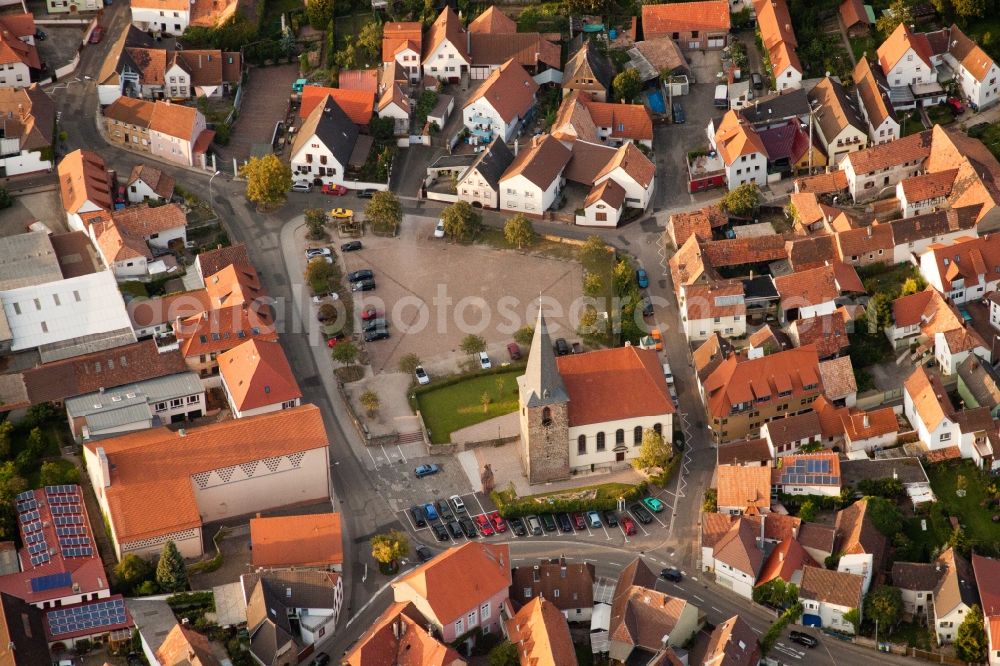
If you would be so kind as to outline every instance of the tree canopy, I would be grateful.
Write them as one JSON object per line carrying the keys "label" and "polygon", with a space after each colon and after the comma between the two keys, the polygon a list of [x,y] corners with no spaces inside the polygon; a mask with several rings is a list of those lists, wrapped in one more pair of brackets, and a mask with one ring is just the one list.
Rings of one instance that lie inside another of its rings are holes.
{"label": "tree canopy", "polygon": [[627,68],[615,76],[612,82],[613,97],[614,101],[624,103],[630,103],[634,101],[638,95],[641,89],[642,83],[638,70],[631,68]]}
{"label": "tree canopy", "polygon": [[644,429],[642,436],[642,441],[638,456],[632,460],[632,464],[636,469],[647,470],[654,468],[665,468],[671,457],[672,451],[670,443],[666,442],[663,436],[652,429]]}
{"label": "tree canopy", "polygon": [[270,154],[261,157],[252,157],[242,169],[242,174],[246,180],[246,197],[260,208],[282,205],[287,199],[287,194],[292,186],[292,176],[290,167],[286,164],[276,155]]}
{"label": "tree canopy", "polygon": [[156,569],[156,581],[163,590],[173,592],[186,590],[188,583],[188,578],[185,564],[174,542],[170,540],[164,544]]}
{"label": "tree canopy", "polygon": [[983,613],[979,605],[975,604],[966,615],[957,631],[954,645],[958,657],[964,661],[974,663],[978,663],[986,661],[988,646],[984,625],[984,618]]}
{"label": "tree canopy", "polygon": [[900,589],[892,586],[883,585],[868,592],[864,600],[864,617],[873,622],[877,621],[881,630],[885,629],[886,635],[898,623],[902,609],[902,598]]}
{"label": "tree canopy", "polygon": [[755,183],[749,182],[741,185],[724,195],[720,201],[720,206],[726,211],[733,215],[740,216],[745,216],[750,214],[759,207],[761,199],[761,192]]}
{"label": "tree canopy", "polygon": [[409,540],[405,534],[397,530],[391,530],[384,534],[375,535],[371,539],[372,557],[382,565],[394,568],[409,552]]}
{"label": "tree canopy", "polygon": [[401,204],[398,198],[392,191],[377,191],[370,199],[365,209],[365,215],[368,220],[377,227],[395,233],[404,218]]}
{"label": "tree canopy", "polygon": [[520,249],[533,243],[535,239],[535,235],[531,221],[523,214],[519,213],[506,221],[504,228],[504,237],[508,244]]}
{"label": "tree canopy", "polygon": [[482,216],[466,201],[459,201],[445,208],[441,215],[444,225],[445,233],[453,239],[465,240],[474,238],[478,233],[482,224]]}

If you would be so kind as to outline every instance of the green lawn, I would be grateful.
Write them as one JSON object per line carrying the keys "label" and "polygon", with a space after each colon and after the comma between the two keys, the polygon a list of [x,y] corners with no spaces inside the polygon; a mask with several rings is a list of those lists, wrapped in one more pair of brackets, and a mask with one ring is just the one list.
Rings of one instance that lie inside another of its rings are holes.
{"label": "green lawn", "polygon": [[899,118],[901,138],[903,137],[922,132],[925,129],[918,113],[914,111],[903,115]]}
{"label": "green lawn", "polygon": [[884,264],[880,263],[860,268],[857,271],[868,293],[885,292],[895,298],[900,292],[906,280],[912,278],[916,280],[921,285],[923,281],[917,268],[911,264],[906,263],[894,264]]}
{"label": "green lawn", "polygon": [[953,123],[955,119],[953,111],[946,105],[935,105],[927,107],[927,113],[929,118],[933,124],[946,125]]}
{"label": "green lawn", "polygon": [[[518,393],[516,378],[524,373],[522,367],[505,372],[473,375],[457,382],[418,394],[416,399],[426,426],[430,432],[432,444],[448,443],[452,432],[498,416],[514,412],[518,409]],[[483,408],[482,395],[488,393],[491,400],[486,409]],[[498,390],[498,379],[503,381],[502,390]]]}
{"label": "green lawn", "polygon": [[[934,492],[938,499],[938,504],[946,515],[959,517],[967,542],[984,554],[991,555],[996,553],[1000,544],[1000,523],[993,523],[992,515],[1000,514],[1000,510],[990,507],[990,502],[998,497],[995,483],[975,467],[971,461],[963,461],[958,464],[948,464],[928,465],[927,472]],[[964,498],[955,493],[959,488],[959,478],[964,478]]]}
{"label": "green lawn", "polygon": [[853,37],[849,39],[855,60],[860,60],[864,54],[869,58],[870,61],[876,59],[876,53],[879,43],[874,36],[866,35],[865,36]]}
{"label": "green lawn", "polygon": [[[896,550],[894,559],[901,561],[928,562],[941,545],[947,542],[951,534],[951,526],[940,505],[935,503],[931,508],[928,515],[914,517],[906,520],[903,526],[903,532],[908,540],[908,544]],[[926,530],[922,528],[925,524],[921,521],[926,521]]]}
{"label": "green lawn", "polygon": [[901,644],[920,649],[927,650],[931,650],[931,637],[929,629],[925,623],[904,623],[899,624],[889,636],[883,638],[880,633],[880,640],[887,640],[892,643]]}
{"label": "green lawn", "polygon": [[519,498],[523,500],[569,499],[583,495],[599,500],[616,500],[635,487],[630,484],[615,482],[607,483],[578,487],[571,490],[556,491],[528,496]]}

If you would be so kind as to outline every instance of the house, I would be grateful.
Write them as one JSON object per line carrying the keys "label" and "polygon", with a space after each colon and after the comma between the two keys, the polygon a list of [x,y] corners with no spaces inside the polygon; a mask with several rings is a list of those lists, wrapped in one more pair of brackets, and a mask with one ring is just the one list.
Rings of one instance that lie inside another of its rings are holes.
{"label": "house", "polygon": [[[753,589],[762,570],[766,556],[764,544],[758,541],[759,530],[756,525],[740,516],[732,524],[728,531],[714,546],[712,567],[715,572],[715,581],[721,586],[728,589],[745,598],[751,598]],[[769,472],[766,468],[740,468],[738,469],[758,470],[762,469]]]}
{"label": "house", "polygon": [[576,224],[583,226],[591,226],[616,227],[624,210],[626,192],[616,181],[609,179],[593,188],[583,202],[583,215],[576,215]]}
{"label": "house", "polygon": [[[866,121],[870,143],[876,145],[897,140],[900,136],[900,125],[896,118],[888,93],[889,87],[880,69],[872,67],[866,56],[858,60],[853,72],[853,79],[858,102],[858,107]],[[841,7],[848,5],[860,0],[845,0]]]}
{"label": "house", "polygon": [[728,215],[717,205],[711,205],[695,210],[670,214],[665,232],[669,237],[671,242],[675,248],[680,248],[692,234],[704,241],[711,240],[713,230],[728,223]]}
{"label": "house", "polygon": [[392,584],[394,599],[397,603],[412,603],[421,613],[443,642],[451,643],[475,628],[497,634],[510,615],[506,616],[511,578],[509,548],[508,544],[491,544],[470,542],[451,548],[413,570],[396,579]]}
{"label": "house", "polygon": [[939,555],[935,563],[942,571],[937,585],[934,589],[932,601],[933,605],[933,629],[938,646],[953,643],[958,630],[970,608],[980,602],[974,570],[969,561],[950,547]]}
{"label": "house", "polygon": [[980,602],[980,607],[983,611],[984,617],[984,628],[986,632],[989,648],[988,652],[990,666],[994,666],[1000,659],[1000,603],[997,590],[997,578],[1000,573],[1000,561],[972,553],[971,562]]}
{"label": "house", "polygon": [[940,376],[934,372],[928,372],[923,366],[919,366],[904,383],[904,413],[917,432],[921,441],[931,450],[942,449],[959,445],[961,436],[955,410],[941,383]]}
{"label": "house", "polygon": [[130,639],[134,625],[133,619],[126,608],[123,595],[117,594],[105,599],[93,601],[86,601],[60,608],[43,611],[45,632],[45,636],[52,651],[56,652],[72,650],[77,644],[85,645],[102,644],[106,642],[122,643]]}
{"label": "house", "polygon": [[842,24],[847,31],[848,35],[852,37],[858,37],[868,34],[873,27],[875,22],[868,14],[864,5],[863,0],[843,0],[838,9]]}
{"label": "house", "polygon": [[62,203],[67,216],[69,226],[71,230],[86,231],[83,219],[84,214],[102,211],[109,211],[113,209],[111,182],[105,162],[101,156],[93,151],[78,149],[66,155],[59,163],[57,169]]}
{"label": "house", "polygon": [[357,126],[331,97],[327,96],[312,110],[299,129],[292,144],[290,155],[290,163],[294,178],[316,184],[343,185],[346,180],[346,173],[359,136]]}
{"label": "house", "polygon": [[950,27],[927,35],[928,41],[932,44],[933,52],[932,61],[939,67],[943,64],[951,69],[964,97],[974,109],[981,110],[997,102],[1000,85],[997,80],[1000,75],[1000,69],[989,55],[974,41],[964,34],[957,25],[953,24]]}
{"label": "house", "polygon": [[546,598],[537,597],[520,609],[513,617],[506,621],[506,633],[511,644],[515,645],[521,666],[531,666],[544,663],[554,666],[575,666],[578,662],[566,619],[556,606]]}
{"label": "house", "polygon": [[788,326],[788,336],[795,347],[810,345],[815,346],[820,360],[841,355],[847,351],[850,345],[843,307],[832,313],[797,319]]}
{"label": "house", "polygon": [[753,0],[754,11],[762,43],[768,54],[768,61],[771,67],[771,76],[774,82],[774,88],[778,91],[800,88],[804,75],[804,69],[796,53],[797,44],[787,3],[783,0]]}
{"label": "house", "polygon": [[925,131],[907,136],[887,144],[881,144],[849,154],[840,162],[840,169],[845,172],[849,191],[856,203],[877,197],[884,191],[893,188],[904,178],[920,174],[924,160],[930,155],[931,132]]}
{"label": "house", "polygon": [[343,563],[343,554],[341,524],[341,514],[331,512],[327,513],[265,517],[250,518],[250,542],[252,546],[252,563],[255,570],[296,569],[317,569],[331,571],[340,571]]}
{"label": "house", "polygon": [[[749,344],[747,351],[748,358],[759,358],[773,352],[794,347],[790,338],[781,329],[776,327],[771,324],[765,324],[760,329],[748,336],[747,340]],[[773,295],[777,296],[776,291]]]}
{"label": "house", "polygon": [[199,110],[191,107],[160,100],[153,102],[121,97],[104,109],[104,128],[106,136],[114,143],[127,146],[134,150],[151,153],[154,157],[185,166],[201,166],[208,148],[214,136],[214,131],[207,129],[205,118]]}
{"label": "house", "polygon": [[[164,353],[169,353],[166,348],[172,345],[172,338],[173,325],[178,318],[183,319],[203,313],[212,308],[206,289],[202,288],[190,291],[173,293],[167,296],[144,299],[134,297],[127,306],[134,333],[139,340],[148,340],[156,348],[154,341],[164,343]],[[183,358],[177,350],[175,354],[183,363]]]}
{"label": "house", "polygon": [[867,498],[862,498],[853,504],[837,512],[835,522],[839,556],[843,557],[848,556],[869,556],[871,560],[871,569],[877,576],[881,573],[887,553],[888,545],[886,538],[875,525],[868,511],[869,503]]}
{"label": "house", "polygon": [[468,202],[477,207],[497,209],[500,201],[500,179],[514,160],[514,154],[500,137],[495,137],[476,158],[466,171],[461,175],[456,183],[456,191],[460,200]]}
{"label": "house", "polygon": [[979,213],[983,206],[977,204],[947,209],[892,221],[885,224],[892,228],[894,245],[892,263],[916,263],[915,257],[924,253],[930,245],[937,243],[949,243],[962,236],[974,234]]}
{"label": "house", "polygon": [[52,659],[45,636],[42,612],[13,595],[0,591],[0,638],[6,646],[4,650],[4,661],[10,666],[32,666],[39,664],[50,663]]}
{"label": "house", "polygon": [[764,563],[756,582],[755,587],[759,587],[777,579],[789,584],[800,585],[805,566],[819,566],[796,538],[780,541],[771,551]]}
{"label": "house", "polygon": [[590,622],[594,604],[594,586],[596,579],[594,564],[583,562],[579,563],[567,562],[565,558],[548,560],[542,560],[537,564],[512,567],[511,575],[512,579],[510,598],[517,607],[523,606],[538,598],[544,598],[553,604],[571,622]]}
{"label": "house", "polygon": [[813,495],[835,497],[839,496],[842,486],[838,453],[824,451],[815,453],[803,453],[788,455],[778,459],[772,472],[772,486],[780,493],[791,495]]}
{"label": "house", "polygon": [[301,404],[302,393],[279,342],[260,339],[249,339],[244,342],[220,354],[217,359],[223,388],[234,418],[241,418],[296,407]]}
{"label": "house", "polygon": [[427,620],[413,603],[396,602],[390,605],[358,639],[344,655],[342,663],[348,666],[395,666],[418,654],[422,656],[421,664],[428,666],[463,666],[467,663],[454,648],[435,637],[433,633],[426,630]]}
{"label": "house", "polygon": [[160,666],[183,664],[187,659],[191,666],[220,666],[222,662],[215,656],[225,649],[220,645],[215,645],[206,637],[180,624],[167,603],[163,600],[126,598],[125,606],[135,622],[135,628],[143,654],[149,664]]}
{"label": "house", "polygon": [[788,415],[811,410],[810,403],[823,392],[818,368],[819,362],[816,350],[810,346],[775,352],[757,359],[742,359],[733,353],[723,360],[700,384],[707,408],[715,442],[720,443],[757,436],[763,424]]}
{"label": "house", "polygon": [[997,290],[1000,285],[1000,235],[994,234],[981,237],[968,236],[957,238],[949,244],[937,243],[928,247],[927,251],[919,256],[920,273],[928,283],[957,305],[982,299],[986,294]]}
{"label": "house", "polygon": [[716,470],[717,502],[717,512],[735,515],[743,514],[748,507],[752,507],[759,513],[769,513],[771,503],[771,467],[750,467],[738,465],[719,465]]}
{"label": "house", "polygon": [[670,596],[655,589],[656,576],[641,558],[636,558],[621,571],[613,593],[609,626],[609,658],[620,663],[646,663],[663,649],[683,646],[698,630],[703,623],[700,611],[686,600]]}
{"label": "house", "polygon": [[841,262],[827,263],[822,266],[781,276],[774,279],[775,286],[781,298],[779,307],[782,321],[791,322],[801,318],[809,318],[833,313],[847,294],[865,294],[865,289],[853,266]]}
{"label": "house", "polygon": [[377,68],[374,69],[344,69],[339,72],[337,80],[339,89],[346,90],[362,90],[366,91],[374,97],[377,93],[379,88],[379,72]]}
{"label": "house", "polygon": [[55,161],[49,156],[54,140],[55,107],[51,98],[40,89],[36,83],[27,87],[9,88],[0,86],[0,113],[5,118],[3,139],[4,143],[3,155],[0,159],[0,165],[7,176],[13,176],[51,170]]}
{"label": "house", "polygon": [[[0,576],[0,591],[4,597],[11,595],[40,610],[74,605],[84,601],[107,599],[110,595],[109,583],[91,530],[91,524],[79,485],[60,485],[23,491],[13,498],[11,509],[16,516],[18,534],[23,545],[17,554],[19,572]],[[67,528],[71,531],[73,537],[67,537]]]}
{"label": "house", "polygon": [[571,54],[567,60],[564,72],[562,87],[563,95],[567,96],[574,91],[580,91],[589,94],[594,100],[603,102],[607,101],[611,91],[611,84],[614,71],[610,62],[606,57],[600,53],[593,39],[579,42],[575,49],[570,48]]}
{"label": "house", "polygon": [[824,440],[835,445],[842,445],[846,452],[863,451],[869,452],[890,446],[897,441],[899,426],[895,414],[891,408],[886,407],[863,411],[847,406],[835,407],[827,397],[823,395],[812,404],[819,417]]}
{"label": "house", "polygon": [[799,193],[828,194],[832,195],[847,192],[848,188],[848,184],[845,172],[841,170],[827,173],[822,173],[809,176],[800,177],[794,180],[794,192]]}
{"label": "house", "polygon": [[219,245],[215,248],[200,252],[195,258],[194,267],[198,277],[200,286],[204,287],[207,279],[231,265],[244,266],[251,264],[246,246],[243,242],[230,245]]}
{"label": "house", "polygon": [[145,204],[111,211],[103,211],[85,215],[84,222],[91,239],[103,262],[119,281],[138,279],[145,280],[177,269],[176,260],[167,252],[173,246],[184,247],[187,238],[186,233],[187,218],[183,210],[178,204],[171,203],[151,208]]}
{"label": "house", "polygon": [[527,147],[516,156],[500,180],[500,209],[524,213],[530,217],[538,218],[555,203],[563,185],[563,172],[572,157],[571,151],[550,135],[544,135],[532,139]]}
{"label": "house", "polygon": [[205,390],[197,375],[191,371],[155,378],[68,398],[65,402],[66,413],[71,432],[77,440],[92,440],[139,430],[144,430],[166,424],[182,423],[203,416],[206,412]]}
{"label": "house", "polygon": [[639,452],[644,430],[653,430],[668,440],[672,437],[674,408],[656,350],[627,346],[556,358],[542,312],[540,310],[524,376],[518,377],[522,466],[531,484],[569,477],[574,470],[614,469],[626,466]]}
{"label": "house", "polygon": [[904,218],[935,211],[940,206],[946,205],[947,200],[952,193],[958,169],[949,169],[940,172],[928,173],[903,179],[896,187],[896,196]]}
{"label": "house", "polygon": [[173,197],[174,187],[174,179],[159,169],[144,164],[134,166],[126,184],[128,200],[134,204],[152,201],[158,203],[168,201]]}
{"label": "house", "polygon": [[382,61],[384,65],[394,64],[403,75],[405,80],[412,84],[418,83],[423,77],[421,62],[423,50],[423,28],[422,23],[418,22],[386,22],[383,28]]}
{"label": "house", "polygon": [[641,14],[644,39],[649,40],[663,37],[673,39],[683,50],[720,49],[726,46],[730,26],[730,15],[728,3],[722,0],[700,0],[694,3],[643,5]]}
{"label": "house", "polygon": [[650,204],[655,186],[655,165],[640,149],[631,143],[626,143],[619,146],[611,158],[594,178],[594,187],[599,186],[611,180],[624,189],[624,207],[642,210],[646,210]]}
{"label": "house", "polygon": [[468,52],[468,36],[461,20],[450,6],[446,6],[428,30],[427,37],[423,44],[423,74],[444,81],[455,83],[468,73],[471,64]]}
{"label": "house", "polygon": [[864,148],[868,141],[868,127],[863,117],[844,87],[836,78],[826,76],[808,93],[809,102],[817,107],[815,115],[821,140],[830,164],[836,165],[848,154]]}
{"label": "house", "polygon": [[1000,416],[1000,372],[975,354],[970,354],[957,366],[957,390],[966,407],[972,409],[985,407],[995,419]]}
{"label": "house", "polygon": [[936,563],[923,563],[901,562],[893,562],[891,573],[892,585],[901,590],[903,612],[924,617],[932,606],[934,591],[937,587],[944,572],[940,564]]}
{"label": "house", "polygon": [[717,465],[727,465],[760,466],[767,467],[771,465],[773,457],[769,449],[768,441],[762,438],[735,441],[717,447]]}
{"label": "house", "polygon": [[495,135],[505,142],[509,141],[534,107],[539,86],[521,65],[511,59],[506,62],[497,69],[470,95],[463,108],[463,117],[464,125],[479,143],[488,144]]}
{"label": "house", "polygon": [[412,109],[410,99],[398,83],[394,83],[387,87],[379,101],[377,111],[379,118],[392,118],[394,125],[394,134],[399,137],[409,134]]}
{"label": "house", "polygon": [[179,2],[175,0],[130,0],[132,24],[142,31],[161,32],[168,35],[179,36],[190,26],[213,28],[236,15],[239,10],[246,9],[239,0],[195,0],[191,2]]}
{"label": "house", "polygon": [[225,52],[215,49],[164,49],[147,35],[130,27],[114,45],[97,78],[100,104],[105,106],[124,96],[152,99],[167,99],[184,100],[196,97],[220,97],[234,92],[240,84],[243,71],[241,54],[237,52]]}
{"label": "house", "polygon": [[776,460],[784,456],[800,453],[801,447],[809,447],[818,444],[822,445],[823,435],[822,427],[819,415],[814,409],[799,414],[789,415],[771,421],[762,425],[760,431],[762,439],[766,442],[771,458]]}
{"label": "house", "polygon": [[335,630],[343,604],[343,579],[339,573],[306,569],[302,570],[285,570],[249,573],[240,576],[246,606],[247,628],[250,640],[249,651],[258,664],[297,664],[315,651],[315,645]]}
{"label": "house", "polygon": [[753,183],[762,188],[767,184],[767,151],[757,131],[734,110],[730,110],[725,114],[716,131],[709,136],[713,149],[717,150],[725,165],[726,175],[729,190],[733,190],[745,183]]}
{"label": "house", "polygon": [[768,161],[768,166],[771,173],[779,172],[783,173],[809,169],[811,164],[813,169],[827,166],[828,160],[821,145],[822,134],[817,133],[813,143],[810,143],[810,133],[792,118],[781,124],[767,128],[758,128],[758,135],[764,145]]}
{"label": "house", "polygon": [[557,70],[562,70],[560,46],[537,32],[518,32],[516,22],[506,16],[494,6],[490,6],[468,25],[468,32],[472,79],[483,79],[488,77],[491,71],[512,58],[533,74],[538,74],[550,68]]}
{"label": "house", "polygon": [[[223,662],[219,660],[211,643],[207,637],[176,622],[160,646],[156,651],[154,663],[163,665],[188,663],[192,666],[220,666]],[[131,609],[131,605],[127,603],[127,608]]]}
{"label": "house", "polygon": [[29,13],[14,13],[0,16],[0,62],[3,66],[3,70],[0,74],[0,86],[12,88],[25,88],[31,86],[33,79],[37,80],[42,70],[42,64],[35,42],[36,29],[33,15]]}
{"label": "house", "polygon": [[799,598],[803,606],[802,620],[804,625],[822,627],[849,634],[855,634],[854,626],[843,617],[850,610],[861,610],[863,577],[850,573],[830,570],[812,566],[805,566],[799,588]]}
{"label": "house", "polygon": [[556,119],[550,133],[571,148],[572,141],[581,140],[591,143],[602,143],[613,146],[618,146],[630,142],[638,142],[652,149],[653,129],[652,119],[644,105],[610,103],[597,101],[588,93],[580,91],[571,91],[563,100],[556,115]]}
{"label": "house", "polygon": [[681,287],[678,299],[681,319],[685,334],[689,342],[702,341],[717,332],[729,337],[738,337],[746,334],[746,308],[743,284],[737,280],[711,282],[707,284],[694,284]]}
{"label": "house", "polygon": [[[198,557],[203,553],[202,524],[234,516],[268,510],[295,503],[327,501],[330,493],[327,438],[318,408],[306,404],[298,408],[176,431],[163,428],[87,443],[84,452],[85,464],[119,558],[128,553],[148,556],[157,554],[168,539],[174,541],[183,557]],[[173,498],[168,505],[161,500],[166,496]]]}
{"label": "house", "polygon": [[762,656],[760,645],[757,636],[749,625],[739,615],[735,615],[729,619],[717,625],[710,635],[704,661],[707,666],[757,666],[761,660]]}
{"label": "house", "polygon": [[903,21],[877,49],[877,59],[890,87],[895,88],[925,84],[936,84],[936,70],[932,62],[932,51],[926,36],[921,33],[915,33]]}
{"label": "house", "polygon": [[826,559],[835,553],[836,531],[833,527],[816,523],[803,522],[800,527],[796,539],[810,557],[818,563],[824,563]]}
{"label": "house", "polygon": [[[327,97],[331,98],[349,118],[353,122],[361,128],[367,127],[374,112],[375,95],[369,91],[307,85],[303,87],[300,98],[299,119],[304,122],[316,107],[322,105]],[[392,85],[387,85],[386,90],[392,89]]]}

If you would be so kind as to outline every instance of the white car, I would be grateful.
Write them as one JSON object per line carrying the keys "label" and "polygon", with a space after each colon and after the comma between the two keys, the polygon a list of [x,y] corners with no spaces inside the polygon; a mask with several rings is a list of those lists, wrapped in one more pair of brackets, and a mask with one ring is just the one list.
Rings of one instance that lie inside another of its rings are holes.
{"label": "white car", "polygon": [[428,375],[425,370],[420,366],[415,367],[415,375],[419,385],[424,385],[429,384],[430,380]]}
{"label": "white car", "polygon": [[445,235],[445,228],[443,219],[439,218],[436,226],[434,232],[434,238],[443,238]]}
{"label": "white car", "polygon": [[292,187],[292,191],[297,192],[307,193],[311,192],[312,186],[309,182],[305,181],[299,181],[294,183]]}
{"label": "white car", "polygon": [[489,357],[486,352],[479,352],[479,362],[482,369],[491,369],[492,365]]}
{"label": "white car", "polygon": [[322,247],[318,248],[309,248],[305,250],[305,254],[308,260],[319,256],[323,256],[328,257],[332,256],[332,250],[328,247]]}
{"label": "white car", "polygon": [[467,513],[465,505],[463,501],[459,495],[452,495],[449,499],[456,513]]}

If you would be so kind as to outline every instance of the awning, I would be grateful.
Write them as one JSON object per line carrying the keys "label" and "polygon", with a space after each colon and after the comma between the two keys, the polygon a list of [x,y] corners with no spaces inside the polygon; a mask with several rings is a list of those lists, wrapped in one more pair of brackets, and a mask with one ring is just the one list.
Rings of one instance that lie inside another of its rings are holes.
{"label": "awning", "polygon": [[822,622],[821,617],[817,615],[807,614],[802,614],[802,623],[804,626],[815,627],[822,627]]}

